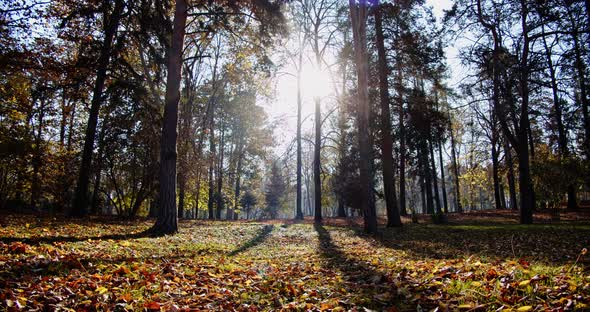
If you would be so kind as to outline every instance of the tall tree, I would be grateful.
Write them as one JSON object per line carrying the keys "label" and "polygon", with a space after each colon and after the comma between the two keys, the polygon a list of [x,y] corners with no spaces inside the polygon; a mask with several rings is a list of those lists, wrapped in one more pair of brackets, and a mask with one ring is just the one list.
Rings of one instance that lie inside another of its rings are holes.
{"label": "tall tree", "polygon": [[299,220],[303,220],[304,216],[302,208],[303,201],[302,194],[302,187],[303,183],[302,174],[302,111],[303,107],[302,86],[302,75],[304,60],[304,52],[308,39],[307,24],[309,21],[304,10],[306,2],[304,1],[296,1],[291,8],[293,12],[292,15],[297,28],[297,51],[293,54],[290,57],[296,70],[297,90],[297,118],[296,141],[297,147],[296,180],[296,204],[295,219]]}
{"label": "tall tree", "polygon": [[449,123],[451,143],[451,152],[453,171],[453,175],[455,195],[456,206],[457,212],[462,213],[463,211],[461,200],[461,194],[459,178],[459,167],[457,153],[457,149],[455,137],[452,120],[450,112],[450,108],[448,113],[449,119]]}
{"label": "tall tree", "polygon": [[484,8],[481,0],[477,0],[477,19],[482,26],[489,31],[493,41],[492,60],[492,80],[493,88],[492,101],[503,132],[510,141],[516,152],[519,166],[520,202],[520,223],[529,224],[533,222],[533,210],[535,205],[530,172],[530,165],[529,130],[530,126],[529,111],[529,80],[530,66],[529,62],[530,50],[530,35],[531,28],[528,22],[529,8],[526,0],[521,0],[517,9],[519,13],[522,41],[520,54],[519,75],[520,106],[518,118],[512,118],[512,130],[507,117],[509,113],[501,101],[501,88],[502,68],[501,57],[505,52],[496,23],[490,22],[484,14]]}
{"label": "tall tree", "polygon": [[392,136],[389,88],[388,78],[389,73],[385,48],[382,21],[381,7],[378,0],[373,0],[374,9],[376,41],[378,56],[379,90],[380,96],[381,118],[380,130],[381,134],[381,158],[383,169],[383,181],[387,215],[387,227],[397,227],[402,225],[397,203],[395,180],[395,175],[393,161],[393,140]]}
{"label": "tall tree", "polygon": [[[559,154],[566,162],[571,155],[568,145],[567,135],[563,120],[563,103],[560,97],[559,89],[557,79],[556,67],[553,60],[553,50],[548,43],[548,38],[544,35],[542,38],[543,46],[546,58],[550,81],[552,95],[554,115],[553,116],[557,129],[558,136],[557,140],[559,149]],[[576,210],[578,207],[575,188],[574,184],[568,185],[567,200],[567,208],[571,210]],[[543,21],[542,28],[543,35],[545,33],[545,24]],[[543,12],[539,13],[542,17]]]}
{"label": "tall tree", "polygon": [[172,37],[170,49],[168,52],[168,72],[166,88],[164,114],[161,141],[160,164],[160,183],[159,198],[160,208],[156,222],[151,229],[152,233],[158,235],[171,234],[177,232],[178,228],[178,214],[176,202],[176,183],[177,155],[176,151],[177,141],[178,107],[180,99],[180,91],[181,75],[183,59],[183,52],[186,23],[188,12],[188,6],[186,0],[176,0]]}
{"label": "tall tree", "polygon": [[299,52],[297,64],[297,131],[296,135],[297,145],[297,153],[296,176],[297,182],[296,189],[296,211],[295,218],[298,220],[303,220],[304,218],[302,207],[302,136],[302,105],[301,82],[301,78],[303,63],[303,45],[305,41],[304,39],[300,45],[301,48]]}
{"label": "tall tree", "polygon": [[[124,0],[116,0],[115,5],[111,14],[106,13],[109,11],[105,7],[103,16],[104,24],[104,38],[100,52],[96,77],[86,130],[81,164],[78,177],[78,183],[76,189],[73,206],[69,214],[76,217],[81,217],[87,215],[89,202],[89,193],[88,189],[92,166],[92,162],[96,132],[101,104],[103,100],[103,92],[112,53],[113,40],[118,30],[119,24],[125,5]],[[103,1],[103,5],[107,6],[110,1]]]}
{"label": "tall tree", "polygon": [[315,101],[315,131],[314,154],[313,166],[314,178],[314,222],[322,222],[322,204],[321,161],[321,146],[322,142],[321,135],[321,128],[322,122],[321,117],[320,98],[316,96]]}
{"label": "tall tree", "polygon": [[357,78],[357,102],[357,120],[359,147],[360,163],[360,183],[361,191],[360,195],[361,201],[361,208],[364,218],[364,230],[368,233],[377,233],[377,218],[375,208],[371,203],[373,197],[372,180],[373,178],[371,152],[369,126],[370,128],[370,114],[368,88],[368,66],[367,37],[366,28],[368,12],[368,4],[366,0],[349,0],[350,13],[353,32],[353,38]]}
{"label": "tall tree", "polygon": [[[333,33],[330,29],[334,21],[331,20],[338,1],[330,0],[320,0],[316,1],[304,0],[300,0],[304,18],[303,26],[305,27],[306,37],[308,40],[313,53],[313,64],[318,72],[325,70],[325,61],[324,57],[328,47],[331,45],[334,38]],[[323,122],[321,112],[321,102],[323,100],[319,94],[315,94],[313,99],[315,104],[315,115],[314,113],[315,125],[314,166],[314,220],[321,223],[322,217],[322,194],[321,159],[322,137],[322,126]]]}

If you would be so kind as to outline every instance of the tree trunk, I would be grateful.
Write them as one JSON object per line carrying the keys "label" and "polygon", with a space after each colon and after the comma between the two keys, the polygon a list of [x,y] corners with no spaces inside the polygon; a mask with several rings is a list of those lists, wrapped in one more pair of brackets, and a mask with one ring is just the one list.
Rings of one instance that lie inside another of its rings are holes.
{"label": "tree trunk", "polygon": [[[341,66],[342,78],[341,93],[341,97],[339,103],[340,107],[339,110],[338,125],[339,133],[338,156],[340,171],[344,167],[346,160],[347,147],[346,134],[347,136],[346,129],[347,116],[345,111],[346,103],[345,95],[347,91],[347,87],[346,83],[347,79],[347,67],[346,62],[342,62]],[[338,195],[338,202],[337,217],[347,217],[347,213],[346,209],[344,196],[341,189]],[[344,37],[345,41],[347,39],[347,35],[345,31]]]}
{"label": "tree trunk", "polygon": [[216,155],[215,141],[214,130],[214,119],[213,114],[211,114],[210,131],[210,152],[211,150],[209,169],[208,194],[208,219],[212,220],[215,219],[214,206],[214,199],[215,195],[214,184],[214,171]]}
{"label": "tree trunk", "polygon": [[[527,141],[529,145],[529,163],[534,162],[535,158],[535,148],[531,125],[529,120],[527,127]],[[532,198],[532,204],[533,202],[532,211],[536,211],[536,192],[534,188],[534,185],[531,179],[530,186],[530,191]]]}
{"label": "tree trunk", "polygon": [[242,163],[242,159],[243,157],[240,152],[240,154],[238,154],[238,160],[236,174],[235,194],[235,198],[233,215],[233,219],[236,220],[238,219],[238,205],[240,196],[241,186],[241,179]]}
{"label": "tree trunk", "polygon": [[[424,176],[421,174],[417,177],[419,178],[420,190],[421,200],[422,212],[423,214],[427,214],[428,210],[426,200],[426,189],[424,180]],[[419,160],[420,166],[421,168],[421,160]]]}
{"label": "tree trunk", "polygon": [[211,160],[211,163],[209,167],[208,192],[208,219],[211,220],[215,219],[214,208],[214,183],[213,170],[214,172],[213,165],[213,160]]}
{"label": "tree trunk", "polygon": [[141,190],[139,194],[138,194],[136,199],[131,208],[131,211],[129,217],[131,218],[135,218],[141,207],[141,206],[147,197],[146,195],[141,193],[142,192]]}
{"label": "tree trunk", "polygon": [[500,183],[500,187],[501,205],[501,209],[507,209],[506,200],[505,191],[505,187],[503,183]]}
{"label": "tree trunk", "polygon": [[513,159],[511,150],[508,142],[505,142],[504,146],[507,170],[507,177],[509,189],[510,209],[518,210],[518,207],[516,193],[515,179]]}
{"label": "tree trunk", "polygon": [[321,182],[321,122],[320,99],[315,97],[315,134],[314,157],[314,214],[315,212],[314,218],[315,222],[320,222],[322,221]]}
{"label": "tree trunk", "polygon": [[383,171],[384,194],[388,221],[387,222],[387,227],[398,227],[402,225],[399,212],[397,205],[393,159],[393,139],[391,133],[391,115],[389,105],[390,99],[389,95],[388,72],[382,25],[382,16],[378,1],[375,1],[375,12],[376,42],[378,54],[379,87],[380,95],[381,117],[381,151]]}
{"label": "tree trunk", "polygon": [[197,175],[196,182],[195,201],[195,205],[193,211],[192,218],[197,220],[198,216],[200,199],[201,194],[200,193],[202,178],[202,169],[200,165],[199,164]]}
{"label": "tree trunk", "polygon": [[428,144],[425,139],[420,142],[419,153],[418,158],[419,156],[420,168],[421,174],[424,181],[424,189],[426,197],[426,214],[434,214],[434,206],[432,188],[432,183],[431,168],[429,163],[428,150]]}
{"label": "tree trunk", "polygon": [[451,145],[451,153],[453,165],[454,176],[455,192],[455,197],[457,210],[458,214],[463,212],[461,201],[460,185],[459,176],[459,169],[458,165],[456,147],[456,143],[454,135],[454,132],[452,128],[452,123],[450,117],[450,112],[449,114],[450,131]]}
{"label": "tree trunk", "polygon": [[397,101],[398,107],[399,129],[400,152],[399,155],[399,184],[400,192],[399,197],[400,209],[400,213],[403,217],[407,215],[406,202],[406,182],[405,184],[406,175],[405,171],[406,165],[406,150],[405,119],[405,115],[403,103],[403,86],[401,66],[402,65],[398,64],[397,77]]}
{"label": "tree trunk", "polygon": [[361,201],[361,208],[364,213],[364,230],[368,233],[377,233],[377,218],[375,209],[371,202],[373,197],[372,182],[373,173],[371,171],[371,152],[372,146],[369,145],[370,139],[369,99],[368,92],[368,60],[366,30],[367,12],[367,0],[359,0],[357,6],[357,1],[353,0],[349,0],[350,9],[353,32],[353,36],[354,48],[358,82],[358,107],[357,111],[358,119],[357,123],[359,142],[360,167]]}
{"label": "tree trunk", "polygon": [[303,62],[303,53],[301,50],[299,53],[299,64],[297,72],[297,139],[297,169],[296,204],[296,210],[295,219],[299,220],[303,220],[304,216],[302,210],[302,144],[301,140],[302,114],[302,106],[301,83],[301,74]]}
{"label": "tree trunk", "polygon": [[[496,146],[496,139],[492,139],[492,147],[491,151],[492,159],[492,167],[493,183],[494,191],[495,209],[502,209],[500,189],[499,172],[498,174],[499,169],[498,150]],[[493,129],[491,130],[495,132],[497,130]],[[491,134],[494,136],[496,134]]]}
{"label": "tree trunk", "polygon": [[529,26],[527,23],[528,8],[525,0],[521,0],[521,23],[524,39],[520,67],[520,89],[522,98],[520,120],[520,133],[518,134],[519,146],[518,150],[519,172],[519,177],[521,204],[520,224],[533,224],[533,211],[535,204],[533,189],[530,174],[530,165],[528,139],[528,132],[530,128],[529,113],[529,88],[528,84],[529,74],[529,65],[528,61],[529,53],[529,41],[528,32]]}
{"label": "tree trunk", "polygon": [[216,219],[221,221],[221,215],[224,208],[223,188],[223,167],[224,161],[225,127],[225,123],[222,118],[221,136],[219,148],[219,154],[220,156],[218,164],[217,175],[217,187],[216,198],[217,202],[216,211]]}
{"label": "tree trunk", "polygon": [[172,43],[168,53],[168,72],[165,99],[165,105],[161,140],[160,165],[160,189],[159,196],[160,210],[155,224],[152,228],[152,233],[158,235],[171,234],[177,232],[178,228],[178,213],[176,203],[177,135],[178,113],[178,108],[180,97],[180,93],[181,71],[183,59],[182,55],[184,43],[185,29],[187,17],[187,4],[186,0],[177,0],[176,3],[174,19],[174,26],[172,36]]}
{"label": "tree trunk", "polygon": [[93,195],[91,205],[91,213],[96,215],[99,211],[100,197],[100,193],[101,175],[104,159],[104,144],[105,144],[104,140],[106,132],[108,117],[103,120],[103,124],[99,134],[99,138],[98,161],[96,167],[95,181],[93,191]]}
{"label": "tree trunk", "polygon": [[40,105],[38,114],[37,127],[38,127],[37,132],[35,136],[35,148],[33,149],[32,166],[33,168],[31,186],[31,193],[30,204],[33,209],[38,209],[39,202],[41,197],[42,189],[41,180],[43,160],[43,130],[44,126],[45,106],[45,99],[40,99]]}
{"label": "tree trunk", "polygon": [[525,140],[525,142],[521,144],[521,154],[518,155],[519,167],[519,175],[520,197],[521,206],[520,217],[520,224],[531,224],[533,221],[533,211],[532,207],[534,206],[532,193],[530,191],[532,188],[530,177],[530,162],[528,157],[528,153],[523,152],[528,149],[528,147]]}
{"label": "tree trunk", "polygon": [[448,204],[446,189],[446,182],[444,169],[442,153],[442,142],[439,141],[438,147],[441,176],[441,183],[442,189],[443,203],[444,213],[449,213]]}
{"label": "tree trunk", "polygon": [[105,34],[98,61],[98,68],[93,93],[87,125],[85,133],[85,140],[82,154],[82,158],[73,206],[70,215],[74,217],[82,217],[88,215],[88,192],[95,138],[99,112],[102,101],[102,95],[107,74],[107,69],[109,65],[113,40],[115,36],[123,10],[125,5],[123,0],[116,0],[112,14],[108,17],[104,15],[105,25]]}
{"label": "tree trunk", "polygon": [[434,153],[434,145],[432,142],[432,138],[431,138],[427,141],[429,141],[430,163],[432,167],[432,174],[434,195],[436,207],[436,211],[437,215],[442,213],[442,209],[439,192],[438,183],[438,178],[436,172],[436,167]]}

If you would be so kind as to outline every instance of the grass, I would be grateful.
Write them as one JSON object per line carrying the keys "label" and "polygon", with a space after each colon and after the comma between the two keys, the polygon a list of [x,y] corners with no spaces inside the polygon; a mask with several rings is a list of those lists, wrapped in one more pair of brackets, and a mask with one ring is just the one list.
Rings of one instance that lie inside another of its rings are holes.
{"label": "grass", "polygon": [[151,225],[150,221],[124,222],[107,219],[71,222],[63,219],[40,219],[29,216],[6,216],[0,231],[0,306],[9,309],[50,309],[71,308],[77,310],[226,310],[248,311],[269,310],[372,310],[415,311],[419,307],[423,309],[481,311],[504,310],[534,311],[587,309],[590,304],[590,274],[585,257],[579,253],[590,244],[590,224],[570,222],[562,224],[522,226],[510,222],[487,224],[465,222],[443,226],[406,224],[402,229],[383,229],[378,236],[363,236],[359,228],[276,221],[270,222],[231,222],[181,221],[179,234],[160,238],[145,237],[140,234]]}

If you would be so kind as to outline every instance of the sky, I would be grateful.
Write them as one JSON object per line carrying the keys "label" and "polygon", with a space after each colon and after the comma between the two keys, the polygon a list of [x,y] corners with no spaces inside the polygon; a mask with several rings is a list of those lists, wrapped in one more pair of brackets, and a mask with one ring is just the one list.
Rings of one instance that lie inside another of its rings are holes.
{"label": "sky", "polygon": [[[272,122],[276,123],[278,126],[275,132],[275,137],[277,144],[275,151],[280,157],[286,151],[295,138],[296,128],[297,106],[297,82],[295,77],[291,74],[295,72],[293,66],[287,66],[281,70],[281,74],[276,81],[276,92],[274,98],[263,105]],[[306,90],[315,90],[311,93],[318,93],[318,90],[329,90],[331,88],[326,81],[327,74],[315,71],[311,65],[304,66],[302,77],[304,94],[303,96],[302,117],[304,120],[302,128],[304,133],[313,130],[313,115],[314,110],[313,97]],[[448,83],[450,87],[458,87],[460,74],[462,69],[459,62],[457,49],[453,46],[448,46],[446,50],[448,61],[450,78]],[[444,12],[452,7],[452,0],[427,0],[426,3],[433,8],[433,12],[438,20],[442,19]],[[329,95],[322,94],[322,114],[329,112],[334,105]]]}

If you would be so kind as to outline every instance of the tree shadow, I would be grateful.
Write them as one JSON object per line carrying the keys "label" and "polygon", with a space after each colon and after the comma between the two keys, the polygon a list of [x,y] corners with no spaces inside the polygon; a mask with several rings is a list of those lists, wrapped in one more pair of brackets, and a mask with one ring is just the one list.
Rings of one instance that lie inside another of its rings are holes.
{"label": "tree shadow", "polygon": [[156,237],[149,229],[138,233],[121,234],[117,234],[97,236],[59,236],[37,237],[0,237],[0,242],[7,244],[17,242],[21,242],[30,245],[50,244],[57,243],[72,243],[85,241],[92,240],[124,240],[141,238],[152,237]]}
{"label": "tree shadow", "polygon": [[[130,255],[116,255],[112,257],[107,254],[96,255],[91,257],[78,254],[68,254],[59,258],[43,257],[45,258],[34,257],[6,262],[0,265],[0,295],[3,289],[9,289],[23,281],[28,282],[41,279],[45,277],[53,277],[68,278],[73,270],[79,271],[76,275],[81,275],[90,276],[94,274],[99,274],[101,275],[110,274],[118,276],[126,276],[132,271],[142,276],[150,275],[153,270],[141,271],[135,271],[132,264],[142,263],[152,265],[154,270],[162,269],[163,272],[174,270],[170,268],[175,265],[180,265],[184,259],[193,259],[203,254],[202,252],[195,251],[180,254],[168,255],[145,255],[137,257]],[[110,265],[110,268],[100,267],[104,265]]]}
{"label": "tree shadow", "polygon": [[[475,256],[497,260],[525,258],[543,263],[560,264],[570,263],[575,259],[582,248],[590,244],[590,229],[573,227],[536,226],[524,227],[518,225],[500,226],[467,226],[447,225],[443,226],[431,225],[409,225],[402,228],[388,228],[376,236],[368,236],[356,227],[354,231],[357,236],[386,248],[403,251],[415,258],[424,259],[454,259],[465,257]],[[561,252],[548,251],[552,248]]]}
{"label": "tree shadow", "polygon": [[270,224],[271,225],[266,225],[260,229],[256,235],[251,239],[239,247],[227,254],[227,255],[231,257],[243,252],[258,245],[262,243],[266,240],[273,230],[274,229],[274,225]]}
{"label": "tree shadow", "polygon": [[325,261],[322,262],[326,269],[341,271],[344,280],[342,287],[349,293],[353,293],[367,299],[363,302],[351,302],[347,305],[354,306],[360,304],[373,309],[383,309],[389,307],[396,307],[400,305],[400,301],[396,293],[396,287],[391,278],[375,270],[366,264],[352,258],[347,255],[333,242],[330,232],[323,227],[323,225],[316,223],[314,228],[318,234],[319,244],[319,249],[321,256]]}

